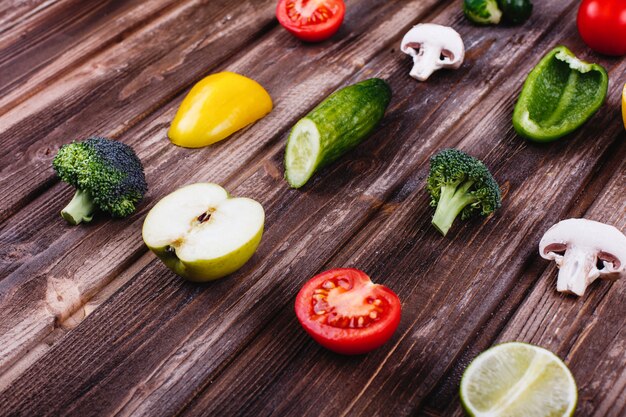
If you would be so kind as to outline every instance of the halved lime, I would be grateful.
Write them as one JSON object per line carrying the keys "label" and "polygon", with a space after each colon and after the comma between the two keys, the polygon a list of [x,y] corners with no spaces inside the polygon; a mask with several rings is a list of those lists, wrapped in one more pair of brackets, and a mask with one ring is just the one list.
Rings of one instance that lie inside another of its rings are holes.
{"label": "halved lime", "polygon": [[516,342],[511,342],[498,345],[480,354],[465,370],[461,383],[460,393],[463,406],[470,415],[477,417],[557,417],[573,415],[577,401],[577,389],[575,381],[567,366],[555,355],[548,350],[528,344]]}

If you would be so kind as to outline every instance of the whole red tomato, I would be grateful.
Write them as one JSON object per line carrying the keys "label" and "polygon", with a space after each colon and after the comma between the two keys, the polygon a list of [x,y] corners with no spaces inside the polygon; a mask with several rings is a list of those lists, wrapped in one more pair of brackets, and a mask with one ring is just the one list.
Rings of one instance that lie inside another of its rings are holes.
{"label": "whole red tomato", "polygon": [[387,287],[373,283],[365,272],[355,269],[342,268],[326,271],[314,277],[303,286],[296,298],[295,309],[297,317],[304,329],[322,346],[341,354],[360,354],[368,352],[380,346],[390,339],[398,326],[401,314],[401,304],[396,294]]}
{"label": "whole red tomato", "polygon": [[626,0],[583,0],[579,8],[577,19],[577,24],[580,35],[588,46],[594,50],[603,54],[617,56],[626,55]]}

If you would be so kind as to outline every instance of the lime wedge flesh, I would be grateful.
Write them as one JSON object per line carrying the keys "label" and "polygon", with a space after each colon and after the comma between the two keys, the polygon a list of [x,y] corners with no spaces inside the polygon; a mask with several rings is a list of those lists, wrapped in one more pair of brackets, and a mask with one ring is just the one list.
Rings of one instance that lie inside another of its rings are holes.
{"label": "lime wedge flesh", "polygon": [[462,378],[460,393],[463,406],[469,414],[478,417],[557,417],[573,415],[577,401],[577,389],[575,381],[567,366],[554,354],[540,347],[518,342],[512,342],[498,345],[482,353],[467,368]]}

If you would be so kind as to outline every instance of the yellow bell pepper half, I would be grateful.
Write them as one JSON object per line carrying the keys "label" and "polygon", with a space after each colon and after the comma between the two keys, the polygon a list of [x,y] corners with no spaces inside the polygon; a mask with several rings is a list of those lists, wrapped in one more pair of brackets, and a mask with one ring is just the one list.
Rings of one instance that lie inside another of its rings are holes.
{"label": "yellow bell pepper half", "polygon": [[259,83],[247,77],[231,72],[221,72],[206,77],[194,85],[182,102],[168,132],[168,136],[175,145],[190,148],[197,148],[206,146],[224,139],[237,131],[267,115],[272,110],[273,105],[270,95]]}

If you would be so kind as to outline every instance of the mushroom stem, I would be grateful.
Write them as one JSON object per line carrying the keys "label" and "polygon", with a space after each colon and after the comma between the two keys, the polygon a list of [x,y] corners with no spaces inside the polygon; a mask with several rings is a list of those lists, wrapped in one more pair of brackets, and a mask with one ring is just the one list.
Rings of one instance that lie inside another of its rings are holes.
{"label": "mushroom stem", "polygon": [[570,248],[565,254],[562,260],[559,264],[559,271],[557,283],[557,290],[560,292],[565,292],[581,296],[584,294],[586,287],[598,278],[599,274],[596,268],[596,257],[594,254],[579,248]]}
{"label": "mushroom stem", "polygon": [[420,81],[425,81],[441,66],[439,62],[440,51],[432,49],[428,49],[422,48],[418,54],[413,57],[414,64],[410,73],[410,76]]}

